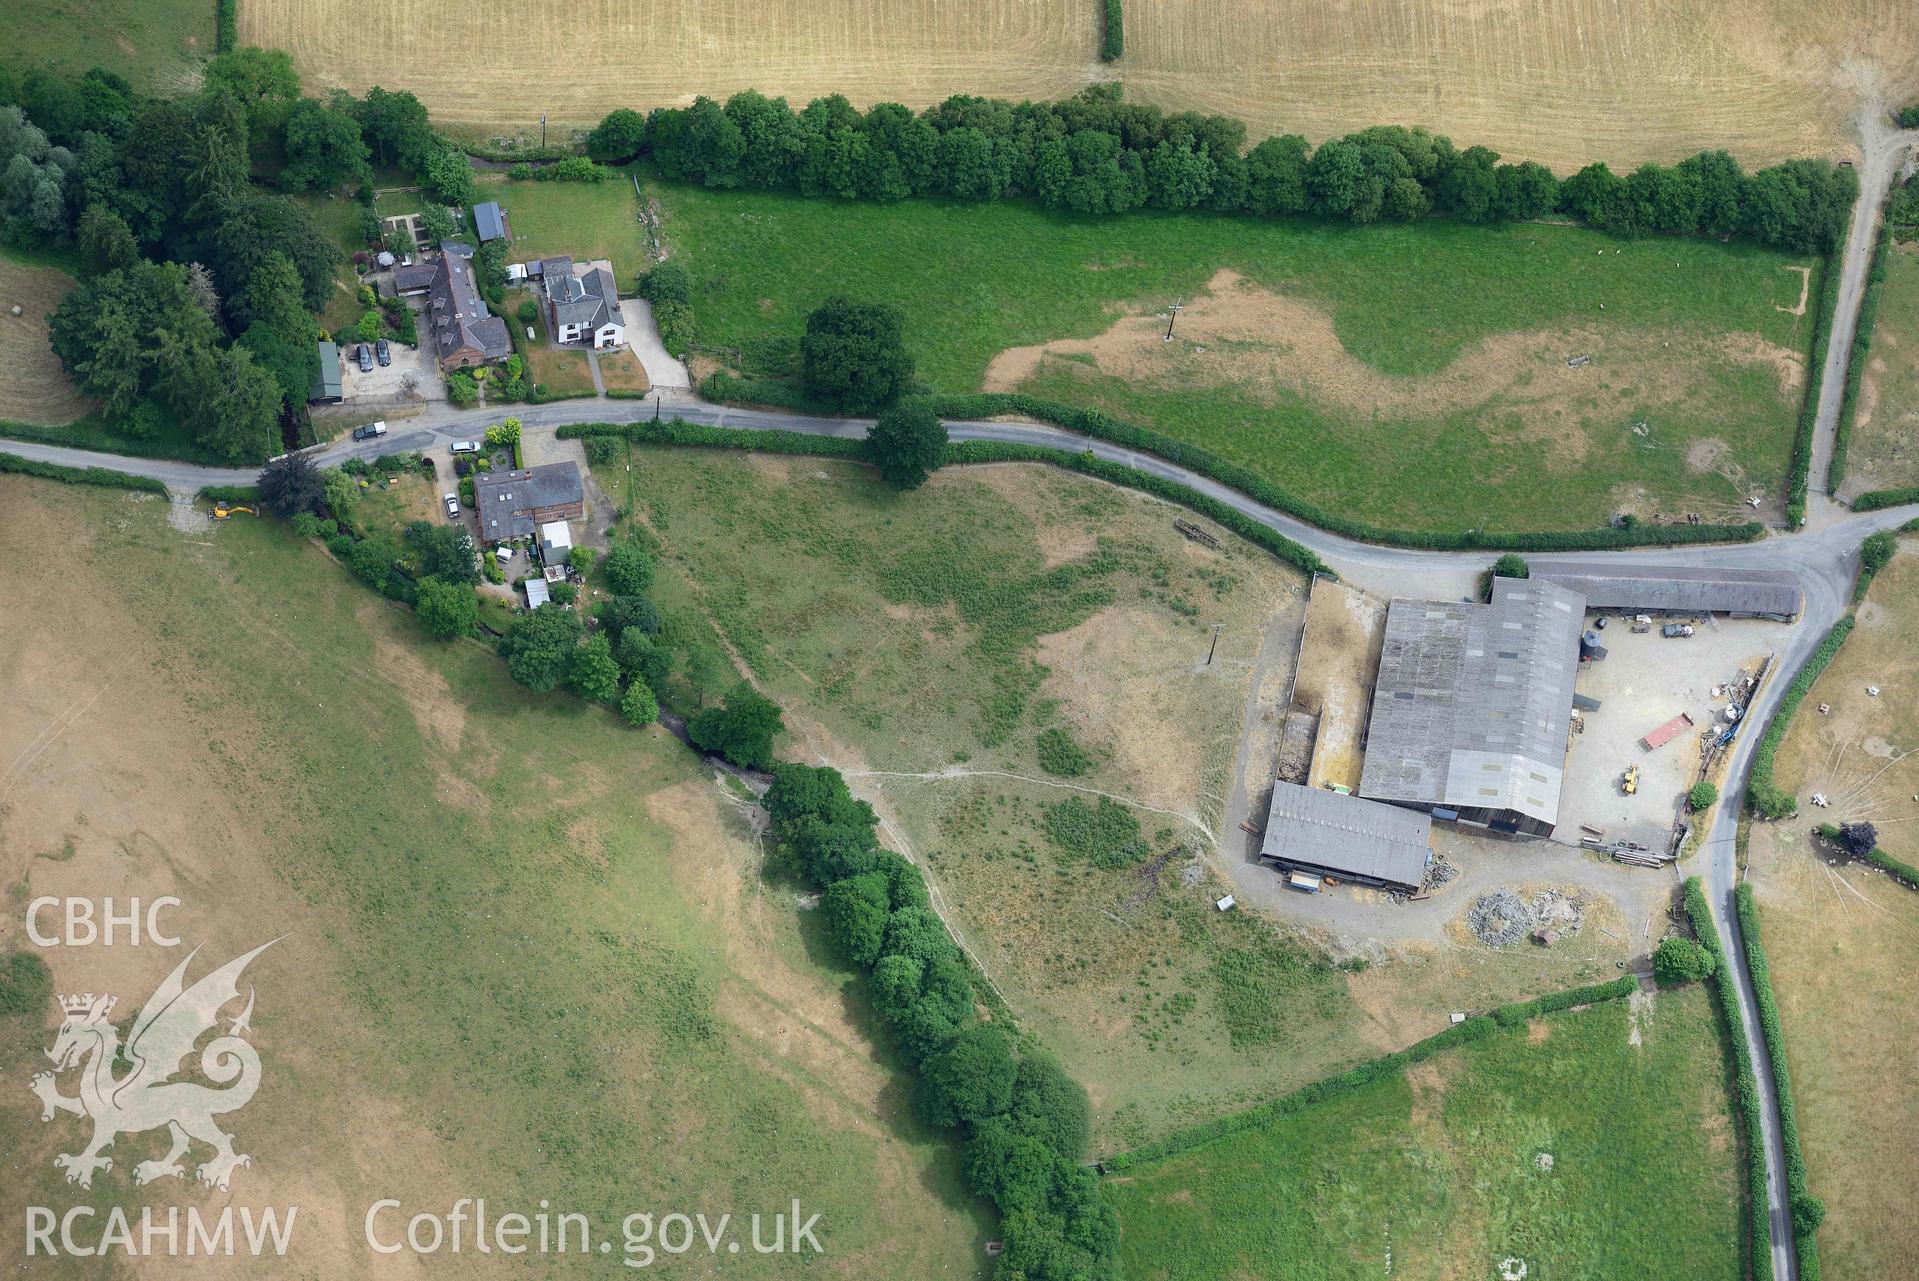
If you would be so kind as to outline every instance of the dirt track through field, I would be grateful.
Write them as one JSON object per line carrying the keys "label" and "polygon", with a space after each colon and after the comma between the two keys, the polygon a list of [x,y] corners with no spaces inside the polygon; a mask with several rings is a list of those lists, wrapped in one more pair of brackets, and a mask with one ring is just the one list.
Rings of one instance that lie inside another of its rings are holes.
{"label": "dirt track through field", "polygon": [[536,133],[542,113],[557,125],[588,125],[616,105],[643,109],[752,88],[797,100],[840,91],[860,105],[894,99],[918,107],[959,92],[1011,98],[1066,96],[1085,84],[1119,77],[1136,100],[1241,117],[1254,135],[1299,131],[1314,140],[1377,123],[1414,123],[1566,170],[1600,157],[1619,165],[1723,146],[1748,163],[1847,151],[1860,74],[1850,60],[1879,59],[1892,100],[1919,90],[1919,8],[1906,0],[1543,0],[1361,0],[1339,5],[1263,0],[1225,7],[1193,0],[1126,5],[1126,58],[1112,66],[1096,61],[1097,7],[1082,0],[985,0],[958,6],[923,0],[715,0],[525,0],[466,9],[406,0],[242,0],[239,25],[245,43],[290,49],[310,88],[408,87],[443,121]]}

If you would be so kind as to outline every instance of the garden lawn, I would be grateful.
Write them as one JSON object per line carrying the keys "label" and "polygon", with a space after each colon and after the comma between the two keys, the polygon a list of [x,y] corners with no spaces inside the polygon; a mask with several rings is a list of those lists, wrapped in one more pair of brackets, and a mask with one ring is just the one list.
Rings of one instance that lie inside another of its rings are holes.
{"label": "garden lawn", "polygon": [[[1698,1281],[1734,1281],[1740,1268],[1737,1159],[1723,1057],[1706,991],[1698,988],[1662,993],[1638,1013],[1623,1001],[1545,1016],[1265,1127],[1128,1171],[1104,1184],[1121,1220],[1123,1261],[1128,1278],[1192,1281],[1260,1276],[1316,1281],[1350,1278],[1478,1278],[1516,1275],[1521,1261],[1528,1279],[1684,1277]],[[1628,1043],[1636,1021],[1642,1044]]]}
{"label": "garden lawn", "polygon": [[612,263],[620,293],[633,294],[638,277],[647,267],[643,232],[638,220],[639,207],[630,178],[622,170],[603,183],[516,181],[497,174],[480,174],[476,187],[475,203],[497,199],[506,215],[512,236],[507,258],[515,263],[564,254],[579,262],[605,258]]}
{"label": "garden lawn", "polygon": [[[970,205],[920,200],[885,206],[655,184],[669,247],[695,274],[694,308],[704,344],[740,346],[748,372],[787,373],[805,314],[834,292],[899,307],[920,376],[937,391],[980,390],[999,353],[1063,340],[1083,347],[994,371],[993,382],[1108,410],[1223,454],[1325,508],[1390,526],[1458,531],[1487,521],[1506,529],[1592,527],[1618,511],[1734,517],[1751,491],[1776,495],[1788,461],[1812,314],[1794,316],[1804,263],[1767,249],[1702,239],[1624,241],[1561,224],[1482,228],[1439,221],[1366,227],[1143,212],[1106,220],[1072,219],[1022,203]],[[1175,330],[1186,343],[1157,344],[1166,306],[1181,299],[1189,306]],[[1593,364],[1570,371],[1566,360],[1585,353]]]}
{"label": "garden lawn", "polygon": [[342,329],[356,324],[365,312],[359,301],[360,280],[352,260],[353,253],[365,248],[359,233],[359,204],[346,196],[296,192],[292,197],[304,207],[341,255],[335,269],[334,289],[318,316],[319,326],[329,334],[336,334]]}

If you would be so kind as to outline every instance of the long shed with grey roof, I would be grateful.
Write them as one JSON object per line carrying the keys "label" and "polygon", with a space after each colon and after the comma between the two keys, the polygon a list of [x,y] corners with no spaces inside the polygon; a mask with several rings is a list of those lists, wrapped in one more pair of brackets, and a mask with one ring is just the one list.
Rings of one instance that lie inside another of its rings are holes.
{"label": "long shed with grey roof", "polygon": [[1588,609],[1670,614],[1719,614],[1793,621],[1803,607],[1803,593],[1795,576],[1784,570],[1615,565],[1601,562],[1543,562],[1531,567],[1531,581],[1548,582],[1583,595]]}
{"label": "long shed with grey roof", "polygon": [[1539,580],[1496,578],[1489,603],[1394,599],[1389,607],[1359,795],[1423,810],[1435,816],[1517,834],[1547,836],[1556,824],[1569,729],[1584,602],[1579,594]]}
{"label": "long shed with grey roof", "polygon": [[1425,814],[1330,790],[1281,781],[1275,783],[1259,857],[1282,868],[1333,876],[1361,884],[1410,891],[1419,890],[1431,859],[1430,818]]}

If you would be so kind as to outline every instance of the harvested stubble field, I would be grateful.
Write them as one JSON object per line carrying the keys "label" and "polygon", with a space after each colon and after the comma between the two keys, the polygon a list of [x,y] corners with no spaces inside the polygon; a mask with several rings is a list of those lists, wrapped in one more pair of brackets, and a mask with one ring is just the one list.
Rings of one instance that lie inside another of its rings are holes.
{"label": "harvested stubble field", "polygon": [[[937,390],[1016,389],[1102,409],[1220,454],[1321,507],[1391,528],[1457,531],[1485,524],[1490,511],[1504,530],[1592,528],[1618,513],[1750,520],[1753,492],[1776,501],[1790,451],[1813,319],[1801,295],[1819,293],[1816,266],[1753,245],[1658,237],[1628,242],[1567,225],[1476,227],[1448,223],[1364,227],[1144,213],[1106,222],[1058,216],[1026,205],[847,204],[656,183],[668,244],[695,275],[693,305],[705,343],[740,347],[751,372],[785,372],[807,312],[833,293],[894,304],[922,376]],[[1166,306],[1185,300],[1168,344]]]}
{"label": "harvested stubble field", "polygon": [[[1247,912],[1219,914],[1212,903],[1228,891],[1212,846],[1251,683],[1285,689],[1286,672],[1258,670],[1262,635],[1299,626],[1302,583],[1296,574],[1231,537],[1218,552],[1184,540],[1172,527],[1177,508],[1087,479],[1028,464],[947,469],[914,494],[891,494],[866,469],[834,461],[636,447],[630,459],[599,468],[599,483],[664,541],[659,593],[671,628],[717,628],[757,681],[785,706],[794,757],[837,765],[882,812],[887,840],[924,860],[961,935],[1022,1024],[1061,1056],[1094,1097],[1097,1147],[1108,1152],[1217,1115],[1438,1031],[1454,1008],[1476,1008],[1617,975],[1603,940],[1508,955],[1442,944],[1411,946],[1368,966],[1335,966],[1319,940]],[[1063,801],[1098,807],[1103,794],[1120,799],[1138,826],[1136,860],[1112,867],[1061,847],[1051,834]],[[1039,744],[1044,731],[1062,731],[1087,757],[1079,775],[1049,774]],[[1204,662],[1214,622],[1225,624],[1213,665]],[[1292,641],[1270,647],[1290,661]]]}
{"label": "harvested stubble field", "polygon": [[[922,0],[833,0],[812,6],[787,0],[585,0],[531,0],[459,13],[423,0],[241,0],[242,41],[290,50],[309,85],[362,91],[376,83],[415,90],[439,120],[529,136],[544,113],[552,122],[586,126],[614,107],[646,108],[751,88],[801,101],[837,91],[861,106],[890,99],[918,107],[956,93],[1045,99],[1116,75],[1140,101],[1239,116],[1254,134],[1300,132],[1315,140],[1377,123],[1417,123],[1566,171],[1598,158],[1619,168],[1721,146],[1754,165],[1794,155],[1843,153],[1859,93],[1881,79],[1891,101],[1919,86],[1919,16],[1906,0],[1689,0],[1553,0],[1534,6],[1489,5],[1480,0],[1369,0],[1337,6],[1280,0],[1226,7],[1184,0],[1126,7],[1126,58],[1112,67],[1096,62],[1097,6],[1080,0],[992,0],[957,6]],[[526,33],[562,30],[576,38],[528,41]]]}
{"label": "harvested stubble field", "polygon": [[[541,1197],[584,1214],[620,1254],[619,1220],[636,1209],[742,1214],[787,1208],[794,1194],[819,1213],[826,1276],[980,1276],[988,1220],[960,1185],[957,1149],[917,1126],[904,1078],[871,1038],[876,1021],[792,887],[762,878],[763,853],[732,796],[659,728],[637,731],[564,695],[529,696],[478,645],[428,643],[414,621],[272,520],[173,530],[164,500],[0,476],[0,539],[34,545],[52,583],[31,610],[0,610],[0,880],[9,908],[0,958],[28,948],[20,910],[32,895],[180,896],[170,921],[187,944],[207,943],[194,972],[285,934],[249,971],[265,1083],[251,1105],[225,1119],[254,1163],[234,1176],[234,1203],[301,1207],[288,1269],[328,1277],[377,1272],[360,1234],[365,1209],[382,1196],[442,1215],[460,1195],[531,1213]],[[43,1126],[23,1087],[51,1042],[54,1010],[39,1001],[16,1013],[0,1002],[0,1074],[19,1092],[0,1113],[9,1189],[25,1204],[141,1207],[207,1199],[166,1182],[135,1189],[132,1165],[164,1151],[164,1134],[124,1135],[89,1193],[66,1186],[51,1160],[85,1132],[73,1117]],[[129,1016],[177,957],[157,948],[44,950],[55,991],[115,991]],[[727,1274],[788,1276],[799,1262],[741,1251]],[[474,1255],[469,1240],[461,1275],[525,1275],[524,1261]],[[99,1276],[99,1259],[35,1261],[36,1276]],[[245,1257],[196,1265],[214,1277],[259,1274]],[[123,1275],[177,1275],[164,1261],[120,1260]],[[21,1257],[23,1218],[6,1216],[0,1249]]]}
{"label": "harvested stubble field", "polygon": [[[0,255],[0,419],[38,425],[66,424],[87,414],[94,405],[72,384],[49,346],[47,319],[74,284],[73,278],[54,268],[26,264]],[[21,307],[21,316],[10,314],[14,306]]]}
{"label": "harvested stubble field", "polygon": [[1919,243],[1908,242],[1891,247],[1886,277],[1882,284],[1870,353],[1861,383],[1847,457],[1847,469],[1842,493],[1847,496],[1876,489],[1919,485]]}
{"label": "harvested stubble field", "polygon": [[[1911,978],[1919,968],[1919,895],[1864,865],[1832,867],[1810,831],[1816,822],[1875,821],[1883,848],[1908,863],[1919,862],[1919,725],[1919,654],[1912,639],[1919,626],[1919,548],[1908,538],[1902,551],[1876,578],[1852,634],[1805,700],[1777,756],[1776,780],[1801,798],[1802,817],[1786,823],[1753,823],[1748,837],[1753,883],[1780,1011],[1811,1188],[1829,1211],[1818,1238],[1826,1275],[1840,1279],[1908,1274],[1919,1251],[1919,1228],[1911,1215],[1912,1189],[1919,1184],[1919,1024],[1913,1017]],[[1829,810],[1807,804],[1814,790],[1833,799]],[[1882,690],[1876,699],[1865,694],[1868,683]]]}
{"label": "harvested stubble field", "polygon": [[1739,1271],[1737,1155],[1722,1054],[1705,990],[1692,988],[1549,1015],[1432,1059],[1290,1118],[1127,1171],[1104,1182],[1121,1219],[1123,1260],[1128,1277],[1206,1281],[1256,1276],[1312,1278],[1555,1278],[1730,1277]]}
{"label": "harvested stubble field", "polygon": [[679,0],[525,0],[457,15],[424,0],[242,0],[239,23],[243,42],[289,50],[307,83],[363,90],[376,83],[415,91],[439,121],[535,129],[543,113],[555,124],[590,124],[616,106],[647,107],[752,89],[799,100],[838,91],[861,103],[892,99],[920,105],[960,92],[1019,99],[1067,96],[1098,74],[1094,7],[1057,0],[982,0],[957,6],[930,0],[843,0],[697,3]]}

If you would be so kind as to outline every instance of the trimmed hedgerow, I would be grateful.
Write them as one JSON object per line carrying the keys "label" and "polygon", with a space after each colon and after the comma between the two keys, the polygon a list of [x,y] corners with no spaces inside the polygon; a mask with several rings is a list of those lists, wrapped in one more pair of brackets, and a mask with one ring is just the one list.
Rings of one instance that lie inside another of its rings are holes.
{"label": "trimmed hedgerow", "polygon": [[1782,1030],[1750,883],[1741,883],[1735,890],[1735,910],[1739,920],[1744,959],[1753,988],[1762,1036],[1765,1040],[1775,1086],[1796,1251],[1801,1281],[1818,1281],[1819,1271],[1816,1231],[1824,1216],[1824,1206],[1809,1190],[1800,1141]]}
{"label": "trimmed hedgerow", "polygon": [[1102,26],[1100,56],[1102,61],[1113,62],[1120,59],[1124,52],[1124,37],[1122,0],[1103,0]]}
{"label": "trimmed hedgerow", "polygon": [[1044,463],[1070,469],[1171,501],[1197,512],[1308,573],[1336,576],[1311,550],[1253,518],[1182,483],[1088,453],[1000,442],[967,441],[949,447],[948,464],[1020,461]]}
{"label": "trimmed hedgerow", "polygon": [[1769,1208],[1761,1110],[1757,1083],[1749,1057],[1742,1051],[1745,1043],[1744,1019],[1738,1004],[1736,989],[1727,972],[1727,959],[1720,943],[1700,878],[1694,875],[1684,883],[1684,905],[1698,941],[1713,959],[1713,988],[1735,1080],[1735,1099],[1743,1133],[1747,1181],[1747,1231],[1745,1244],[1752,1281],[1771,1281],[1774,1275],[1770,1245]]}
{"label": "trimmed hedgerow", "polygon": [[1919,869],[1892,857],[1882,849],[1876,847],[1864,857],[1864,861],[1885,871],[1896,880],[1913,889],[1919,889]]}
{"label": "trimmed hedgerow", "polygon": [[[1886,872],[1896,881],[1911,889],[1919,889],[1919,869],[1891,856],[1881,848],[1876,846],[1865,854],[1856,856],[1859,860]],[[1833,824],[1820,824],[1816,829],[1818,835],[1828,841],[1837,842],[1842,838],[1840,828]]]}
{"label": "trimmed hedgerow", "polygon": [[[1002,462],[1038,462],[1077,471],[1186,506],[1305,571],[1330,574],[1330,569],[1309,549],[1248,516],[1181,483],[1085,453],[1014,444],[976,441],[949,446],[947,464]],[[861,459],[864,442],[862,438],[818,435],[781,430],[711,427],[675,419],[659,422],[567,424],[556,431],[562,439],[603,435],[623,436],[637,442]]]}
{"label": "trimmed hedgerow", "polygon": [[820,892],[828,936],[844,961],[867,973],[872,1002],[904,1059],[918,1068],[917,1109],[927,1124],[958,1131],[966,1142],[966,1182],[1001,1210],[1004,1248],[997,1275],[1049,1278],[1113,1275],[1119,1226],[1094,1174],[1082,1165],[1091,1111],[1084,1091],[1049,1056],[1018,1046],[999,1019],[984,1023],[975,1014],[975,990],[966,959],[931,904],[920,870],[879,844],[875,812],[851,794],[840,774],[831,768],[779,763],[763,800],[780,857]]}
{"label": "trimmed hedgerow", "polygon": [[1919,502],[1919,485],[1870,491],[1859,495],[1852,501],[1851,508],[1857,512],[1866,512],[1905,505]]}
{"label": "trimmed hedgerow", "polygon": [[1520,1025],[1538,1014],[1623,998],[1638,988],[1637,979],[1629,975],[1608,983],[1573,989],[1497,1008],[1491,1014],[1472,1016],[1406,1048],[1313,1083],[1264,1104],[1186,1129],[1105,1161],[1108,1169],[1121,1169],[1202,1147],[1234,1134],[1267,1126],[1278,1120],[1370,1084],[1449,1048],[1486,1039],[1500,1028]]}
{"label": "trimmed hedgerow", "polygon": [[[1392,530],[1336,514],[1287,492],[1262,477],[1199,448],[1115,418],[1098,409],[1077,407],[1021,393],[936,393],[925,397],[942,420],[980,420],[1015,414],[1161,457],[1190,471],[1241,492],[1257,502],[1329,532],[1380,545],[1437,550],[1474,549],[1532,551],[1570,551],[1668,545],[1753,541],[1763,536],[1766,527],[1755,522],[1732,525],[1652,525],[1538,533],[1486,531],[1450,532]],[[784,409],[799,413],[824,414],[832,411],[808,399],[795,385],[774,380],[741,378],[721,371],[703,381],[702,395],[713,402]],[[967,448],[988,442],[965,442]]]}
{"label": "trimmed hedgerow", "polygon": [[237,18],[237,0],[217,0],[215,49],[219,53],[231,52],[238,47]]}
{"label": "trimmed hedgerow", "polygon": [[641,444],[660,444],[835,457],[860,458],[864,440],[856,437],[821,436],[778,429],[725,428],[692,423],[676,417],[668,420],[625,423],[587,423],[562,425],[555,433],[560,439],[600,436],[620,436]]}
{"label": "trimmed hedgerow", "polygon": [[1839,272],[1837,262],[1829,255],[1822,266],[1822,283],[1807,366],[1808,376],[1799,417],[1787,487],[1786,516],[1794,526],[1803,525],[1821,387],[1833,316],[1837,304]]}
{"label": "trimmed hedgerow", "polygon": [[1325,510],[1210,452],[1115,418],[1097,409],[1076,407],[1020,393],[937,394],[929,398],[942,419],[986,419],[1014,413],[1157,456],[1242,493],[1264,505],[1325,530],[1375,544],[1437,550],[1474,549],[1532,551],[1559,551],[1755,540],[1764,534],[1764,527],[1757,523],[1718,526],[1668,525],[1538,533],[1483,531],[1455,532],[1421,532],[1386,529]]}
{"label": "trimmed hedgerow", "polygon": [[1892,224],[1888,220],[1882,226],[1860,306],[1848,361],[1848,368],[1826,480],[1828,494],[1837,495],[1844,478],[1851,430],[1856,413],[1861,384],[1870,354],[1869,350],[1883,282],[1887,273],[1892,241]]}
{"label": "trimmed hedgerow", "polygon": [[1801,701],[1836,653],[1854,626],[1855,618],[1849,614],[1835,624],[1792,682],[1767,728],[1755,753],[1749,777],[1747,797],[1749,807],[1763,817],[1771,819],[1786,818],[1798,813],[1795,795],[1777,787],[1772,778],[1776,751]]}
{"label": "trimmed hedgerow", "polygon": [[156,479],[124,473],[103,468],[78,468],[30,460],[0,451],[0,472],[20,474],[55,480],[66,483],[125,489],[165,494],[165,484]]}

